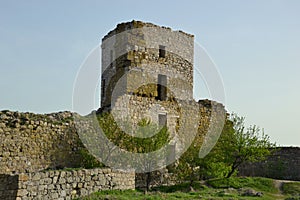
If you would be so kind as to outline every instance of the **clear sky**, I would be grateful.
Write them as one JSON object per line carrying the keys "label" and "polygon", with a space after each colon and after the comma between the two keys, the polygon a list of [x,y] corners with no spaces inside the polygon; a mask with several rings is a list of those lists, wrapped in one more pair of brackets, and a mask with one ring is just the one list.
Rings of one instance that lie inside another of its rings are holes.
{"label": "clear sky", "polygon": [[[247,124],[255,124],[264,128],[266,133],[270,135],[272,140],[281,145],[300,145],[300,106],[296,103],[300,103],[300,11],[300,0],[283,0],[219,1],[215,0],[205,1],[163,1],[159,0],[145,1],[32,1],[4,1],[0,2],[0,110],[4,109],[45,113],[63,110],[72,110],[72,90],[78,69],[88,54],[101,40],[104,35],[115,27],[117,23],[134,20],[140,20],[170,27],[176,30],[180,29],[195,35],[196,42],[203,46],[217,65],[223,79],[226,95],[225,105],[227,110],[246,117]],[[200,98],[210,98],[205,95],[200,94]]]}

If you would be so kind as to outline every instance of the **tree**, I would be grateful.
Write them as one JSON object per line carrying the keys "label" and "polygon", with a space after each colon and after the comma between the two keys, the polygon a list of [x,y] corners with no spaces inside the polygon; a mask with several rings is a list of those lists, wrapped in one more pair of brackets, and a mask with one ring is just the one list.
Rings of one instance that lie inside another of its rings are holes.
{"label": "tree", "polygon": [[[207,159],[214,162],[219,162],[223,163],[226,169],[225,177],[229,178],[235,173],[240,165],[247,162],[255,162],[264,160],[271,152],[271,149],[276,145],[270,142],[269,136],[264,133],[264,130],[261,130],[258,126],[254,125],[249,127],[250,128],[245,128],[244,117],[239,117],[235,114],[232,114],[230,120],[226,122],[228,127],[224,129],[216,145],[210,154]],[[230,122],[232,127],[230,129]]]}
{"label": "tree", "polygon": [[203,142],[204,136],[205,135],[201,133],[204,133],[207,127],[201,126],[198,127],[198,132],[195,137],[193,141],[186,151],[182,154],[178,161],[175,162],[174,167],[170,167],[170,172],[174,174],[177,178],[177,180],[184,181],[188,181],[189,183],[189,188],[192,192],[194,182],[200,179],[200,173],[202,165],[201,165],[203,160],[199,156],[199,151]]}
{"label": "tree", "polygon": [[193,190],[193,183],[197,180],[199,180],[199,172],[200,168],[201,160],[198,155],[199,155],[199,147],[195,141],[194,141],[188,149],[180,158],[175,168],[175,174],[177,175],[177,179],[184,181],[188,181],[189,183],[190,190]]}
{"label": "tree", "polygon": [[[123,126],[127,126],[125,127],[126,132],[123,131],[116,122],[111,114],[112,113],[104,113],[98,116],[98,120],[101,127],[104,133],[109,140],[111,142],[116,145],[112,146],[107,144],[106,150],[102,157],[104,163],[109,159],[113,159],[115,155],[116,147],[120,147],[120,148],[129,152],[143,154],[148,155],[146,159],[136,160],[130,160],[132,157],[126,158],[122,158],[129,160],[128,162],[134,163],[135,166],[139,166],[141,170],[146,172],[146,186],[147,192],[150,188],[150,185],[152,178],[151,172],[153,167],[156,163],[155,162],[160,159],[156,157],[151,158],[149,153],[158,150],[168,143],[170,139],[168,130],[166,126],[160,127],[156,124],[147,119],[143,119],[138,122],[135,128],[126,120],[121,122]],[[161,157],[165,157],[166,152],[162,152]],[[127,134],[130,132],[132,134]]]}
{"label": "tree", "polygon": [[[125,144],[123,144],[126,140],[126,135],[120,128],[116,122],[113,117],[110,113],[103,113],[99,115],[97,115],[97,117],[98,121],[101,128],[104,132],[104,133],[109,139],[111,141],[115,144],[119,144],[117,145],[122,146]],[[107,161],[113,154],[116,149],[116,146],[110,146],[109,144],[105,143],[102,145],[106,145],[107,152],[104,157],[103,155],[102,162],[104,163],[108,162]]]}
{"label": "tree", "polygon": [[228,136],[234,134],[233,122],[231,121],[227,118],[226,120],[219,139],[217,143],[210,153],[203,158],[200,163],[201,168],[200,169],[200,175],[202,179],[219,178],[224,177],[229,173],[230,167],[222,160],[224,152],[223,151],[224,149],[221,143],[224,143],[223,140],[226,140],[224,135]]}
{"label": "tree", "polygon": [[[199,158],[199,150],[203,142],[203,137],[197,135],[194,140],[192,144],[184,154],[180,158],[178,163],[176,167],[176,173],[179,179],[180,180],[189,181],[189,185],[192,190],[193,184],[196,180],[214,178],[219,177],[223,177],[227,175],[229,171],[229,168],[227,164],[221,161],[222,154],[220,152],[224,150],[221,145],[219,139],[216,145],[210,153],[203,158]],[[225,135],[230,135],[234,133],[233,125],[232,121],[227,119],[222,130],[221,138]]]}
{"label": "tree", "polygon": [[[133,151],[139,153],[147,153],[155,151],[160,149],[161,148],[170,141],[169,134],[168,130],[166,126],[162,127],[160,127],[153,123],[151,123],[151,121],[146,119],[142,119],[138,124],[138,127],[135,134],[138,137],[133,137],[129,145],[130,146],[134,148]],[[149,157],[150,156],[152,155],[148,154],[148,159],[147,158],[145,163],[142,159],[140,163],[145,172],[146,178],[146,190],[149,191],[151,182],[152,180],[152,171],[153,161],[156,162],[154,161],[160,158],[153,157]],[[153,136],[144,138],[141,138],[141,136],[146,136],[153,135],[153,133],[157,133]],[[164,155],[159,155],[165,157],[167,152],[163,152]]]}

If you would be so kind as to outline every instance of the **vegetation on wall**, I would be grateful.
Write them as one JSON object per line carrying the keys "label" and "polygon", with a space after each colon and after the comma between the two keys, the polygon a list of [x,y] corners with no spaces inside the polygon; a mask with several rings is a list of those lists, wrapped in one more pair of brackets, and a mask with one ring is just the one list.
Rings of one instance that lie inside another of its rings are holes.
{"label": "vegetation on wall", "polygon": [[[126,126],[125,130],[130,132],[126,133],[120,128],[110,113],[104,113],[98,116],[98,120],[101,127],[107,137],[112,143],[125,150],[134,153],[146,153],[153,152],[160,149],[164,145],[169,142],[169,134],[168,130],[166,126],[160,127],[156,124],[147,119],[143,119],[138,122],[136,127],[132,127],[127,123],[125,122],[122,124]],[[154,157],[152,158],[149,157],[145,163],[144,160],[138,161],[133,161],[138,163],[145,172],[146,178],[146,189],[149,190],[152,177],[151,168],[153,165],[152,161],[159,159]],[[108,159],[112,156],[114,156],[115,147],[110,147],[109,152],[106,159]],[[152,137],[144,137],[148,135]]]}
{"label": "vegetation on wall", "polygon": [[220,137],[217,143],[210,153],[203,159],[198,158],[199,147],[200,143],[194,142],[188,150],[183,155],[180,159],[176,169],[176,173],[180,179],[188,180],[191,186],[194,180],[214,178],[228,178],[237,174],[238,167],[242,164],[248,162],[255,162],[264,160],[271,153],[271,149],[276,145],[271,143],[268,135],[267,135],[258,127],[254,125],[246,129],[244,121],[245,118],[237,116],[236,114],[232,114],[226,121]]}
{"label": "vegetation on wall", "polygon": [[[171,169],[173,169],[169,171],[176,175],[178,182],[183,182],[188,181],[191,189],[195,181],[203,179],[218,178],[228,178],[237,174],[237,170],[240,165],[247,162],[251,162],[260,161],[266,158],[270,153],[275,144],[271,143],[269,137],[261,129],[256,126],[245,127],[244,118],[236,115],[232,114],[226,121],[220,137],[217,143],[210,153],[204,158],[199,158],[199,149],[202,143],[201,138],[196,138],[192,144]],[[160,127],[146,119],[140,120],[135,128],[129,127],[126,121],[123,125],[127,125],[126,132],[131,130],[131,135],[123,131],[115,121],[111,113],[102,113],[98,118],[99,124],[109,140],[124,150],[136,153],[146,153],[158,150],[169,141],[169,133],[166,127]],[[104,166],[96,160],[92,156],[83,150],[82,153],[86,156],[83,162],[88,168]],[[151,174],[146,172],[146,189],[150,190]],[[146,171],[150,171],[151,163],[142,163]],[[110,156],[114,156],[114,150],[113,146],[109,151],[106,160]],[[142,137],[149,134],[154,135],[150,137]]]}
{"label": "vegetation on wall", "polygon": [[105,165],[98,160],[90,153],[89,152],[87,149],[83,148],[79,150],[81,151],[79,152],[82,158],[80,165],[80,167],[87,169],[100,168],[105,167]]}

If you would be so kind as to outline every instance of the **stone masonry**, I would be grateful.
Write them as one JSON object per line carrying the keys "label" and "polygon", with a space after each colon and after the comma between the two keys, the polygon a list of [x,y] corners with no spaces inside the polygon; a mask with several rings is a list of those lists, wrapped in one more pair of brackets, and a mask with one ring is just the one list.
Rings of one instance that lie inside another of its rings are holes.
{"label": "stone masonry", "polygon": [[[102,40],[102,62],[101,107],[98,112],[111,112],[114,116],[115,120],[121,123],[129,120],[133,127],[136,127],[139,121],[145,118],[158,125],[166,125],[171,135],[170,148],[175,148],[175,152],[179,152],[185,149],[194,137],[201,119],[199,112],[201,104],[193,99],[193,76],[194,36],[185,32],[172,30],[172,29],[138,21],[129,22],[118,24],[116,28],[107,34]],[[221,111],[216,105],[216,114],[219,110],[219,119],[225,119],[225,110]]]}
{"label": "stone masonry", "polygon": [[300,147],[280,147],[273,150],[276,150],[264,161],[253,163],[248,163],[244,165],[239,168],[239,175],[244,176],[259,176],[277,179],[288,180],[293,180],[300,181]]}
{"label": "stone masonry", "polygon": [[56,200],[71,199],[88,195],[94,192],[101,190],[124,189],[135,189],[135,173],[113,171],[110,169],[82,169],[80,170],[75,170],[65,171],[61,170],[36,172],[28,173],[23,173],[15,175],[0,175],[0,199],[9,200],[27,200],[31,199],[52,200]]}
{"label": "stone masonry", "polygon": [[[194,36],[180,31],[176,31],[149,23],[134,21],[120,24],[102,39],[102,50],[101,107],[97,113],[108,112],[112,113],[116,121],[128,119],[135,127],[141,119],[146,118],[159,125],[166,125],[171,133],[173,147],[175,152],[182,150],[186,141],[194,139],[210,143],[209,139],[216,132],[220,131],[220,122],[226,118],[226,111],[222,104],[208,100],[194,101],[193,96],[193,49]],[[80,166],[83,156],[80,152],[85,148],[78,132],[81,127],[86,134],[97,135],[97,130],[90,127],[88,122],[82,121],[80,128],[76,125],[74,119],[82,118],[77,113],[65,112],[46,114],[23,113],[10,111],[0,111],[0,199],[69,199],[86,195],[97,190],[110,189],[132,189],[136,186],[142,187],[144,178],[135,179],[135,173],[129,172],[114,171],[110,169],[98,169],[60,170],[66,168],[75,168]],[[286,158],[286,164],[292,159],[287,154],[297,152],[292,150],[279,156]],[[297,156],[293,156],[293,166],[298,166],[299,160]],[[155,184],[166,183],[165,179]],[[289,168],[289,172],[294,171]]]}
{"label": "stone masonry", "polygon": [[73,114],[70,112],[62,112],[42,115],[42,114],[25,113],[6,111],[0,111],[0,174],[9,174],[25,172],[34,172],[46,169],[58,169],[66,167],[78,167],[81,159],[80,151],[83,147],[76,132],[76,131],[73,121]]}
{"label": "stone masonry", "polygon": [[[193,35],[148,23],[134,21],[120,24],[102,39],[102,71],[101,106],[98,112],[112,112],[116,120],[130,118],[135,126],[140,119],[147,118],[160,125],[167,125],[172,137],[175,150],[182,150],[186,141],[196,138],[203,140],[210,126],[217,126],[216,122],[225,117],[226,113],[223,105],[218,103],[207,100],[196,102],[193,98]],[[13,193],[9,197],[21,199],[36,198],[51,199],[55,198],[68,199],[75,195],[79,196],[103,188],[112,189],[116,188],[123,189],[131,189],[132,185],[142,185],[141,181],[137,184],[127,180],[131,180],[131,172],[128,179],[124,178],[122,183],[115,183],[109,182],[99,184],[95,182],[89,183],[89,175],[97,172],[83,171],[66,172],[53,170],[58,169],[79,167],[82,159],[80,152],[84,147],[78,135],[78,129],[75,125],[74,118],[81,117],[75,113],[63,112],[42,115],[38,114],[7,111],[0,111],[0,171],[1,177],[0,194],[6,198],[8,194]],[[97,135],[97,131],[87,124],[81,124],[80,128],[86,128],[85,132],[92,135]],[[87,173],[84,180],[78,173]],[[99,168],[98,173],[104,174]],[[83,184],[82,189],[77,188]],[[111,187],[118,184],[122,186]],[[38,175],[41,180],[36,180]],[[57,181],[61,176],[61,182]],[[68,177],[65,181],[63,176]]]}

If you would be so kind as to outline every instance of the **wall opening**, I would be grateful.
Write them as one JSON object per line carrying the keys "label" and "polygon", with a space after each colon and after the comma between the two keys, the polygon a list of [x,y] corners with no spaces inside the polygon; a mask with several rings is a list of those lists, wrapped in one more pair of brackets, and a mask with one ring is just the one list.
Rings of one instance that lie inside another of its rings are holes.
{"label": "wall opening", "polygon": [[159,45],[159,57],[164,58],[165,58],[166,54],[166,47],[162,45]]}
{"label": "wall opening", "polygon": [[158,100],[165,101],[167,98],[167,77],[168,76],[159,74],[158,77],[157,94],[158,92]]}
{"label": "wall opening", "polygon": [[110,65],[114,66],[113,65],[114,59],[113,50],[110,50]]}
{"label": "wall opening", "polygon": [[105,79],[102,79],[101,88],[102,89],[101,92],[101,96],[104,97],[105,93]]}
{"label": "wall opening", "polygon": [[167,163],[171,163],[173,164],[169,164],[167,167],[167,168],[169,171],[170,172],[174,172],[175,168],[175,166],[176,166],[174,162],[176,159],[176,143],[174,144],[169,144],[168,148],[167,149],[166,161]]}
{"label": "wall opening", "polygon": [[158,123],[159,127],[162,127],[167,126],[167,114],[159,114],[158,117]]}
{"label": "wall opening", "polygon": [[122,68],[124,73],[128,72],[129,71],[129,67],[125,65],[123,65]]}

